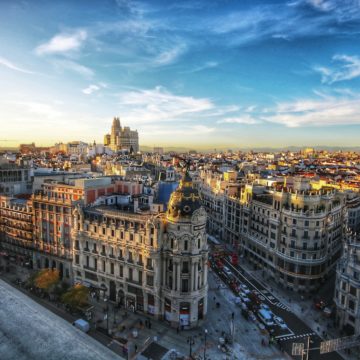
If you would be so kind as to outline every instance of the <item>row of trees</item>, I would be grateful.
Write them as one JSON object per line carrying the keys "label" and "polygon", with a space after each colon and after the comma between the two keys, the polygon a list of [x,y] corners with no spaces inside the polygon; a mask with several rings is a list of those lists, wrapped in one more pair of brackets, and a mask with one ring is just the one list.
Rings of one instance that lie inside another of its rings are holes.
{"label": "row of trees", "polygon": [[78,284],[71,287],[64,282],[61,281],[59,271],[56,269],[42,269],[32,275],[29,279],[29,285],[37,289],[41,292],[48,295],[51,298],[62,301],[61,302],[70,308],[70,310],[75,311],[84,308],[88,305],[88,300],[89,292],[88,288],[82,285]]}

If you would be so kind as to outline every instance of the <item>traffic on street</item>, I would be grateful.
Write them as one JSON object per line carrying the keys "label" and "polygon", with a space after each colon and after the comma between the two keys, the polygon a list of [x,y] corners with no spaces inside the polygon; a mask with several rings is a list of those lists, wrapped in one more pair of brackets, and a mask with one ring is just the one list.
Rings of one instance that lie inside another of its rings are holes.
{"label": "traffic on street", "polygon": [[[246,321],[253,321],[257,323],[261,333],[268,336],[270,344],[277,344],[277,346],[291,356],[292,352],[293,344],[304,344],[304,350],[309,349],[308,354],[308,359],[319,360],[340,360],[344,359],[338,353],[334,352],[326,354],[320,354],[319,350],[322,339],[316,332],[307,325],[274,295],[271,290],[267,288],[263,285],[250,274],[240,265],[238,256],[227,251],[220,245],[214,244],[210,244],[209,266],[218,276],[226,286],[230,288],[235,296],[234,300],[239,309],[239,311]],[[301,356],[294,356],[294,358],[301,358]]]}

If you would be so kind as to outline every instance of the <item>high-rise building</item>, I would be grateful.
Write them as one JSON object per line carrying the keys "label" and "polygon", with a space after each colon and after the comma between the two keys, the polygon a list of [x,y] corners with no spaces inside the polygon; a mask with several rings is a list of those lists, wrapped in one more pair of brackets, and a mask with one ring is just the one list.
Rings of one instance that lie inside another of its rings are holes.
{"label": "high-rise building", "polygon": [[128,127],[121,127],[120,120],[118,117],[114,117],[111,129],[111,133],[104,136],[104,144],[110,147],[113,151],[126,150],[133,152],[139,152],[139,143],[138,134],[137,130],[132,130]]}

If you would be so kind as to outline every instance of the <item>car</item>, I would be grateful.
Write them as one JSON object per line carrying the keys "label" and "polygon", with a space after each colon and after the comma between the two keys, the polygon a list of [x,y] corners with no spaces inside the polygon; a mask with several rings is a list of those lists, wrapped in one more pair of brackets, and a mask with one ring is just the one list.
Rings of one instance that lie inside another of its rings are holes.
{"label": "car", "polygon": [[286,324],[282,318],[278,316],[274,316],[274,320],[277,325],[282,329],[286,329],[288,328]]}
{"label": "car", "polygon": [[268,311],[264,309],[260,309],[257,315],[262,323],[268,328],[269,328],[275,325],[273,318],[273,315],[271,311]]}
{"label": "car", "polygon": [[252,311],[249,311],[248,314],[248,319],[254,322],[256,321],[256,317]]}
{"label": "car", "polygon": [[228,267],[224,266],[222,270],[223,270],[224,274],[229,277],[232,276],[232,272],[231,271]]}
{"label": "car", "polygon": [[247,295],[251,293],[251,292],[247,286],[248,285],[242,284],[240,284],[240,291],[241,291],[246,294],[247,294]]}
{"label": "car", "polygon": [[267,311],[270,311],[270,307],[266,304],[262,303],[260,305],[260,309],[263,309]]}

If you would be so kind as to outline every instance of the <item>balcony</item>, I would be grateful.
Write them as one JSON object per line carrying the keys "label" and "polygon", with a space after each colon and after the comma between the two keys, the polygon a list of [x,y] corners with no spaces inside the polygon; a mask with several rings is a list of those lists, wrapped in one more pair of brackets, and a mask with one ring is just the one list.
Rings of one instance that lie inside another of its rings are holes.
{"label": "balcony", "polygon": [[292,257],[277,250],[276,253],[277,255],[285,260],[296,263],[300,263],[304,264],[311,265],[321,264],[327,261],[328,257],[327,258],[326,253],[324,257],[323,257],[319,259],[304,259],[301,257],[297,256]]}

